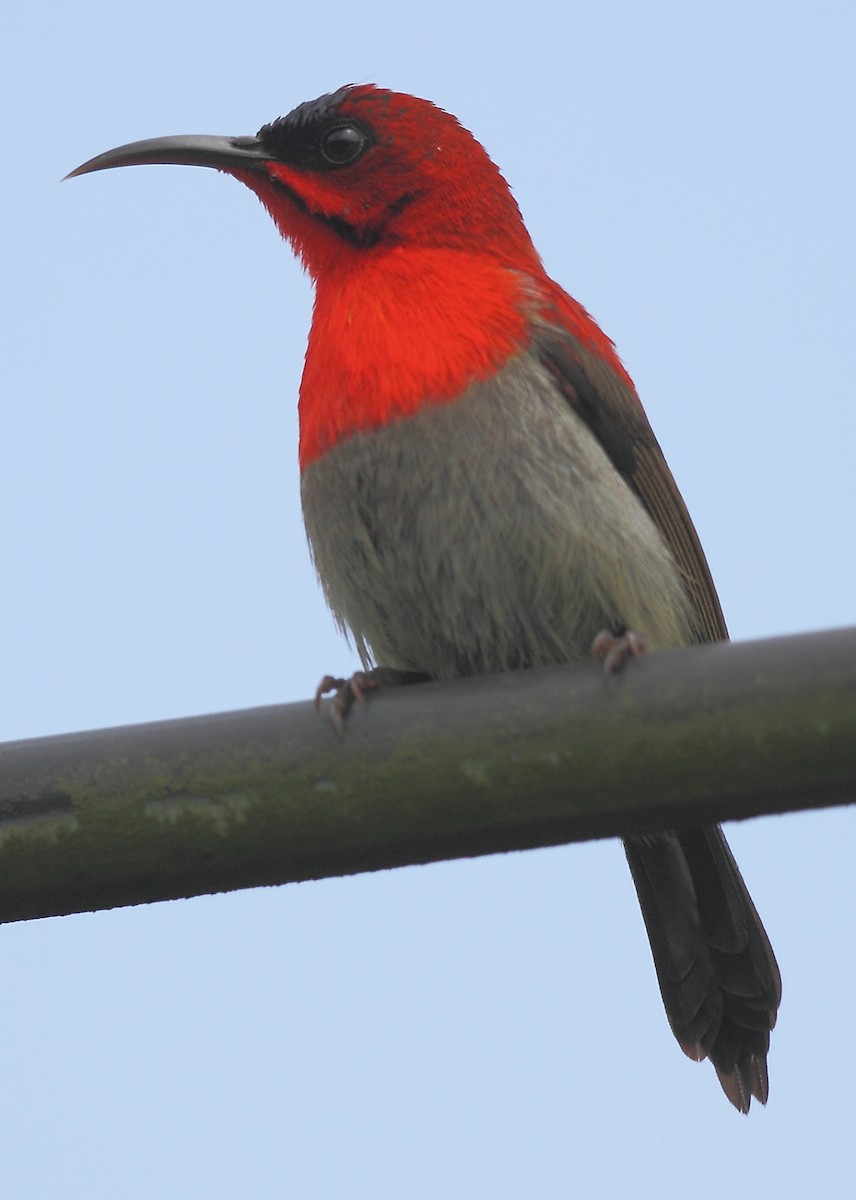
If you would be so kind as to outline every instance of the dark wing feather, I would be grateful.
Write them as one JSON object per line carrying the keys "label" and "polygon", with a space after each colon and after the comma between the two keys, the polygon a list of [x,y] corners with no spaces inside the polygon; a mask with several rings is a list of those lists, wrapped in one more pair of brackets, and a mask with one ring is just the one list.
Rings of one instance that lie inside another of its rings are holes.
{"label": "dark wing feather", "polygon": [[[742,1112],[747,1112],[753,1096],[765,1104],[768,1094],[766,1057],[781,995],[780,974],[770,943],[733,856],[719,826],[625,839],[625,847],[649,938],[666,1013],[679,1044],[692,1059],[710,1058],[727,1098]],[[727,640],[727,630],[711,574],[694,525],[631,383],[562,328],[543,324],[536,329],[535,344],[562,395],[591,430],[623,478],[640,499],[679,563],[696,612],[698,640]]]}
{"label": "dark wing feather", "polygon": [[596,437],[614,465],[645,506],[679,564],[697,615],[699,640],[721,641],[729,636],[707,560],[688,511],[640,403],[630,385],[562,329],[547,324],[536,329],[534,341],[542,359],[563,395]]}

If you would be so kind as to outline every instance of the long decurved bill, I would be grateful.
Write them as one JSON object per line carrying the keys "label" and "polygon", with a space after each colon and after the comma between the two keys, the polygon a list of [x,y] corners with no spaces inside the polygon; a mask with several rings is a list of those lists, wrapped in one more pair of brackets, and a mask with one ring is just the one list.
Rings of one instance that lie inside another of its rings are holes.
{"label": "long decurved bill", "polygon": [[226,169],[243,166],[252,167],[271,157],[256,136],[225,137],[202,135],[178,135],[141,140],[112,149],[89,160],[70,172],[66,179],[101,170],[124,166],[148,164],[181,164]]}

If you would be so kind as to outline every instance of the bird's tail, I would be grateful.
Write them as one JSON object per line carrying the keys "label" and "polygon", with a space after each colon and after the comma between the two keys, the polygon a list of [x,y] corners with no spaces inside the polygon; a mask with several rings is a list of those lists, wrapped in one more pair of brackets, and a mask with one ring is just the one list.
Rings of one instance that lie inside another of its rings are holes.
{"label": "bird's tail", "polygon": [[627,839],[624,846],[642,910],[668,1020],[683,1051],[694,1060],[710,1058],[726,1096],[739,1111],[748,1113],[752,1096],[765,1104],[768,1096],[767,1051],[781,996],[780,972],[767,936],[725,837],[718,826]]}

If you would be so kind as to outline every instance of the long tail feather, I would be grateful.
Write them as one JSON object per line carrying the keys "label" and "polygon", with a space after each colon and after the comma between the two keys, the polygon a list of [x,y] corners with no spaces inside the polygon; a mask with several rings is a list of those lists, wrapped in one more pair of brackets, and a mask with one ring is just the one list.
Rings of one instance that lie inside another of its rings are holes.
{"label": "long tail feather", "polygon": [[753,1096],[765,1104],[769,1091],[766,1058],[781,996],[781,979],[771,945],[722,831],[718,826],[626,840],[625,848],[647,930],[668,1021],[685,1054],[696,1060],[710,1058],[726,1096],[739,1111],[747,1113]]}

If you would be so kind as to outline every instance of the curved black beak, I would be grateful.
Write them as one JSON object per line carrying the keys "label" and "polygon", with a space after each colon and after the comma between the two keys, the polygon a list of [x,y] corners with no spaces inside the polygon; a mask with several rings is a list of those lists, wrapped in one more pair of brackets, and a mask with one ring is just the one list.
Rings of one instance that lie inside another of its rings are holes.
{"label": "curved black beak", "polygon": [[251,136],[224,137],[203,135],[178,135],[141,140],[114,148],[89,160],[70,172],[63,178],[67,179],[96,171],[118,167],[145,164],[181,164],[226,169],[237,167],[253,167],[271,158],[270,152],[265,150],[258,138]]}

